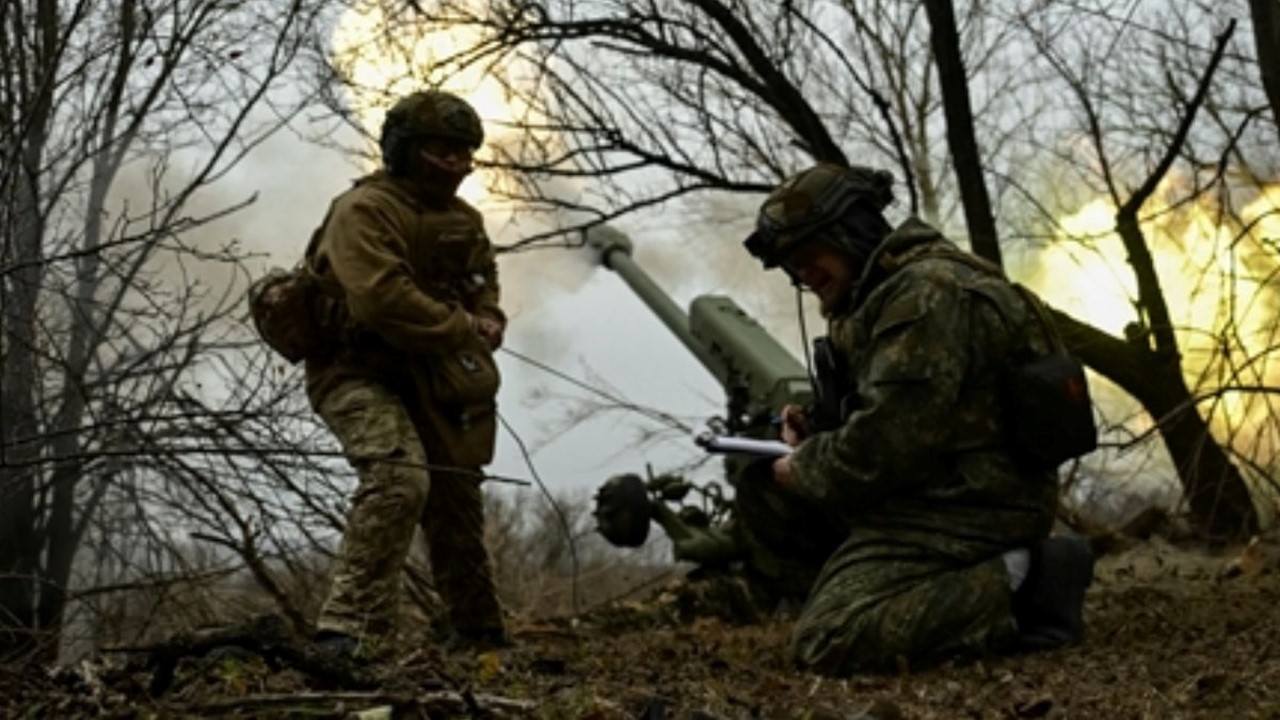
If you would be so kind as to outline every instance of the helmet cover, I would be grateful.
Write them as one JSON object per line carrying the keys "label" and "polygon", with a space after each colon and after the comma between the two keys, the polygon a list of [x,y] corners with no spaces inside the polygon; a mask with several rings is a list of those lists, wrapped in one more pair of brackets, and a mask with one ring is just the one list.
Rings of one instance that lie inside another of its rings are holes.
{"label": "helmet cover", "polygon": [[878,212],[884,210],[892,201],[892,175],[886,171],[862,166],[843,167],[832,163],[821,163],[790,177],[768,196],[760,208],[756,230],[744,242],[745,248],[768,268],[779,266],[787,255],[804,242],[817,236],[839,220],[857,202],[865,203]]}
{"label": "helmet cover", "polygon": [[474,150],[484,142],[484,132],[480,118],[471,105],[455,94],[435,89],[415,92],[397,101],[387,112],[381,129],[380,146],[385,164],[394,169],[399,161],[404,143],[415,138],[439,138],[463,143]]}

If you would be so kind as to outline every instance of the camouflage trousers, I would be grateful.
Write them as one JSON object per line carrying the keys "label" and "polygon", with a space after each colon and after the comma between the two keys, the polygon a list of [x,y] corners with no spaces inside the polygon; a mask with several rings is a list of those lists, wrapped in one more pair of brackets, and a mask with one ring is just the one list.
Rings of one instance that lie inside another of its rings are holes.
{"label": "camouflage trousers", "polygon": [[[974,658],[1008,649],[1017,633],[1010,606],[1011,593],[1007,571],[1000,556],[969,567],[949,568],[936,561],[906,558],[887,560],[882,568],[865,561],[848,564],[839,549],[826,563],[793,630],[792,649],[795,662],[803,668],[831,676],[846,676],[859,671],[890,671],[927,665],[955,658]],[[884,575],[892,575],[895,580],[886,584]]]}
{"label": "camouflage trousers", "polygon": [[428,544],[436,589],[447,606],[453,627],[461,632],[502,628],[502,617],[492,578],[491,564],[484,542],[483,500],[478,473],[429,467],[425,448],[433,445],[421,423],[415,423],[403,401],[380,383],[348,379],[323,398],[316,410],[339,440],[359,479],[335,564],[330,591],[317,623],[318,629],[341,632],[362,638],[381,639],[394,632],[401,595],[401,575],[416,527],[421,526]]}
{"label": "camouflage trousers", "polygon": [[973,565],[957,567],[934,553],[925,558],[918,550],[895,549],[868,560],[865,544],[851,537],[851,530],[830,518],[821,507],[776,489],[766,463],[745,470],[736,488],[735,507],[738,540],[744,550],[753,596],[766,595],[774,600],[807,597],[793,630],[792,653],[797,666],[828,675],[845,676],[860,671],[893,671],[904,665],[915,667],[959,656],[977,656],[1002,650],[1012,642],[1017,630],[1010,607],[1009,577],[1000,556]]}

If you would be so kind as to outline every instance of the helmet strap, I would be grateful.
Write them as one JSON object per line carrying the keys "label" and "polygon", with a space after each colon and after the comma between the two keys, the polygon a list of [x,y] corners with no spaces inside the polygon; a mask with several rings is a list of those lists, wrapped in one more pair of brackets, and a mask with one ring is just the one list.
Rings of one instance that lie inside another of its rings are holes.
{"label": "helmet strap", "polygon": [[419,150],[418,155],[424,162],[427,171],[431,173],[437,173],[457,178],[459,182],[472,172],[473,166],[470,158],[457,159],[440,157],[424,150]]}
{"label": "helmet strap", "polygon": [[438,199],[447,199],[454,196],[460,184],[473,171],[470,159],[458,161],[439,157],[418,149],[414,158],[416,172],[413,173],[414,180],[428,195]]}
{"label": "helmet strap", "polygon": [[804,309],[803,294],[800,286],[797,282],[795,286],[796,294],[796,306],[798,318],[798,325],[801,337],[801,343],[804,354],[807,375],[813,387],[817,387],[817,376],[815,372]]}

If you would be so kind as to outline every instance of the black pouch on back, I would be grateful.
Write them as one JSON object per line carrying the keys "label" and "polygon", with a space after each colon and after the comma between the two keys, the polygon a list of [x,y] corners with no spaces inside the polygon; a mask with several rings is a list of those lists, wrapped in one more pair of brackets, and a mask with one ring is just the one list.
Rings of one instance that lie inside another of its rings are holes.
{"label": "black pouch on back", "polygon": [[1053,468],[1070,459],[1093,451],[1097,446],[1097,433],[1087,381],[1081,361],[1060,349],[1014,368],[1007,379],[1006,400],[1010,414],[1012,439],[1022,459],[1036,468]]}

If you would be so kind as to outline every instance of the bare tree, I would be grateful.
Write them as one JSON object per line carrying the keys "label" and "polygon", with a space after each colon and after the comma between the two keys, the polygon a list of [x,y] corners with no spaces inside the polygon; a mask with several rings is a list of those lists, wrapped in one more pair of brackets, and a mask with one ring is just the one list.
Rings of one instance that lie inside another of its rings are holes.
{"label": "bare tree", "polygon": [[[163,521],[162,507],[174,508],[188,460],[224,445],[260,445],[236,440],[247,419],[273,415],[268,396],[212,408],[202,402],[201,380],[217,385],[218,365],[247,347],[236,313],[245,252],[233,242],[197,242],[195,233],[252,201],[253,192],[211,208],[204,194],[256,145],[285,123],[303,98],[280,87],[316,20],[316,9],[302,0],[284,3],[175,2],[171,0],[123,0],[114,3],[56,0],[20,0],[0,5],[0,483],[0,656],[37,652],[46,659],[56,651],[77,555],[90,538],[123,568],[149,564],[173,546],[174,529]],[[189,499],[207,497],[188,482]]]}
{"label": "bare tree", "polygon": [[[1259,519],[1241,467],[1274,486],[1274,451],[1244,455],[1233,432],[1216,439],[1213,425],[1223,426],[1223,405],[1205,400],[1242,392],[1265,402],[1272,342],[1261,336],[1243,338],[1240,330],[1249,314],[1275,302],[1264,279],[1274,268],[1250,223],[1232,213],[1230,194],[1255,191],[1259,170],[1246,158],[1258,112],[1256,95],[1242,101],[1234,86],[1219,88],[1224,64],[1237,74],[1252,61],[1229,52],[1236,21],[1226,18],[1213,42],[1201,28],[1216,16],[1211,7],[1160,17],[1144,17],[1134,13],[1135,5],[1124,15],[1073,18],[1073,30],[1063,31],[1062,16],[1031,11],[1019,18],[1076,106],[1074,130],[1089,154],[1089,162],[1071,161],[1069,172],[1107,201],[1114,214],[1114,232],[1122,245],[1137,291],[1131,302],[1135,318],[1118,338],[1062,312],[1055,313],[1071,347],[1094,369],[1131,394],[1152,417],[1180,479],[1186,501],[1199,529],[1217,539],[1239,538],[1256,531]],[[1170,311],[1176,278],[1159,270],[1158,255],[1174,251],[1159,239],[1158,219],[1217,194],[1227,200],[1216,210],[1215,228],[1232,236],[1225,251],[1234,258],[1253,257],[1216,278],[1213,266],[1200,268],[1199,283],[1227,288],[1228,304],[1210,326],[1188,327]],[[1220,373],[1216,357],[1228,365],[1249,357],[1246,368]],[[1259,435],[1271,435],[1276,429],[1267,409],[1259,419],[1269,427]],[[1207,357],[1188,357],[1206,342],[1214,348]],[[1197,124],[1207,113],[1214,125]]]}
{"label": "bare tree", "polygon": [[[850,152],[897,165],[905,179],[910,207],[937,222],[948,221],[949,174],[931,68],[908,61],[928,49],[928,35],[914,29],[922,15],[919,5],[887,2],[726,3],[722,1],[605,3],[597,16],[560,3],[508,2],[485,7],[463,0],[429,3],[362,0],[351,7],[383,22],[380,36],[337,49],[333,79],[360,86],[351,65],[372,56],[425,84],[479,71],[504,84],[508,100],[518,113],[486,161],[507,173],[491,193],[521,204],[523,214],[542,209],[557,220],[554,231],[527,233],[521,245],[541,243],[634,211],[711,191],[764,193],[807,157],[847,163]],[[977,103],[982,110],[1011,120],[993,135],[991,146],[1001,146],[1024,114],[1011,104],[1012,87],[994,83]],[[963,43],[975,67],[986,68],[1005,39],[964,15]],[[430,51],[438,38],[459,34],[476,37],[476,42],[442,53]],[[846,19],[834,30],[827,16],[833,11]],[[339,111],[352,117],[339,98]]]}

